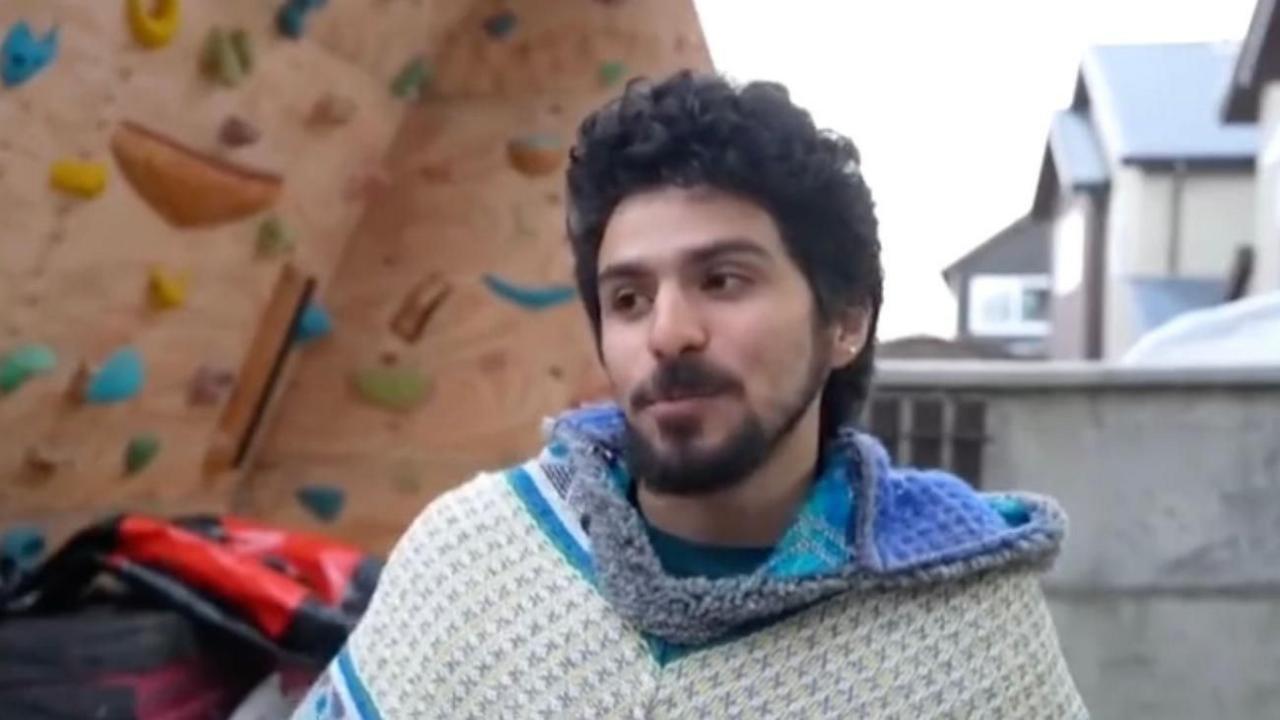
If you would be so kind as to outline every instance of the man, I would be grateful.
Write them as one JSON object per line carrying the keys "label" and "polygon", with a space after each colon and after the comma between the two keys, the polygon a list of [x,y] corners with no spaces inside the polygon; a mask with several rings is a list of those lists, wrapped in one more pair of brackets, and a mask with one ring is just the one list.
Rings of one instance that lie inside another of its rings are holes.
{"label": "man", "polygon": [[682,73],[658,84],[636,83],[582,124],[568,171],[570,237],[579,287],[616,403],[568,412],[548,424],[546,446],[538,457],[506,472],[482,475],[432,502],[397,544],[366,617],[298,710],[298,718],[1086,718],[1061,654],[1037,581],[1062,540],[1065,518],[1050,500],[1027,495],[982,496],[944,472],[891,470],[885,449],[854,426],[868,391],[882,284],[876,221],[856,149],[847,139],[820,131],[779,85],[756,83],[738,88],[717,77]]}

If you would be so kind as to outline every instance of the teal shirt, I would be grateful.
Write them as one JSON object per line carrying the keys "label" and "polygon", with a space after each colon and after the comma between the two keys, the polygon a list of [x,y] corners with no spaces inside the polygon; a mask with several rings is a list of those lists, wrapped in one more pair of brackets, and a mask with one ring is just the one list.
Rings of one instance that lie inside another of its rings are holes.
{"label": "teal shirt", "polygon": [[681,578],[692,577],[703,577],[718,579],[752,573],[769,559],[773,548],[718,546],[692,542],[657,529],[646,521],[646,526],[650,542],[664,570],[670,575]]}

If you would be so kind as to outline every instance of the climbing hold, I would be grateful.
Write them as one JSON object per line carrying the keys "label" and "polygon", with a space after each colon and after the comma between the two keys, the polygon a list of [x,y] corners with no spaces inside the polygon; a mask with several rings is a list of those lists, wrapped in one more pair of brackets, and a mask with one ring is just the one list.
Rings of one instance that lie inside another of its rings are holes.
{"label": "climbing hold", "polygon": [[178,31],[181,18],[181,0],[127,0],[127,15],[129,24],[136,41],[147,48],[158,48],[167,45]]}
{"label": "climbing hold", "polygon": [[233,87],[239,84],[252,70],[254,57],[248,34],[241,28],[228,30],[218,27],[212,27],[207,35],[201,63],[206,74],[226,86]]}
{"label": "climbing hold", "polygon": [[328,0],[289,0],[281,7],[277,15],[277,28],[281,34],[292,39],[299,39],[304,33],[307,19],[311,12],[324,6]]}
{"label": "climbing hold", "polygon": [[317,519],[323,522],[332,522],[340,516],[344,508],[346,497],[344,490],[336,486],[312,484],[301,487],[295,493],[296,500],[311,514]]}
{"label": "climbing hold", "polygon": [[11,87],[22,85],[48,66],[55,58],[58,52],[58,28],[52,28],[42,40],[36,37],[27,23],[19,21],[11,27],[0,47],[0,77],[6,86]]}
{"label": "climbing hold", "polygon": [[0,560],[11,567],[22,569],[29,569],[35,566],[46,550],[46,542],[43,532],[37,527],[20,525],[4,532],[0,544]]}
{"label": "climbing hold", "polygon": [[572,301],[577,291],[570,285],[550,285],[538,287],[517,285],[492,274],[487,274],[483,276],[483,283],[495,294],[523,308],[530,310],[543,310]]}
{"label": "climbing hold", "polygon": [[188,402],[193,405],[201,406],[218,404],[229,391],[234,382],[234,374],[227,370],[206,365],[202,365],[197,369],[188,386]]}
{"label": "climbing hold", "polygon": [[152,305],[158,309],[170,309],[182,306],[186,299],[188,280],[186,276],[176,275],[161,268],[157,267],[151,269],[149,276],[149,288]]}
{"label": "climbing hold", "polygon": [[558,136],[546,133],[536,133],[515,138],[509,141],[507,149],[510,162],[519,172],[531,177],[540,177],[555,172],[564,157],[564,149]]}
{"label": "climbing hold", "polygon": [[110,404],[127,400],[135,396],[141,391],[146,379],[146,370],[142,357],[138,351],[131,347],[125,347],[112,354],[96,372],[90,373],[84,392],[84,401],[93,404]]}
{"label": "climbing hold", "polygon": [[387,410],[398,411],[407,411],[419,406],[426,397],[430,387],[429,381],[419,369],[407,367],[388,367],[378,366],[358,370],[353,376],[353,383],[358,393],[366,402]]}
{"label": "climbing hold", "polygon": [[150,464],[159,453],[161,448],[161,441],[157,436],[151,433],[145,433],[132,437],[126,447],[124,455],[124,466],[126,474],[131,475],[138,473]]}
{"label": "climbing hold", "polygon": [[483,27],[486,33],[491,37],[495,39],[503,39],[509,36],[516,28],[518,21],[517,16],[509,10],[505,10],[494,14],[485,19],[483,23]]}
{"label": "climbing hold", "polygon": [[24,462],[27,469],[42,479],[48,478],[63,468],[72,464],[72,457],[63,450],[46,443],[42,443],[28,447],[24,455]]}
{"label": "climbing hold", "polygon": [[276,201],[283,183],[281,176],[245,168],[198,152],[168,137],[133,122],[124,122],[112,136],[112,149],[126,178],[149,204],[172,224],[182,227],[212,225],[243,218],[266,209]]}
{"label": "climbing hold", "polygon": [[393,80],[391,87],[391,92],[395,97],[407,100],[419,100],[431,76],[431,70],[425,59],[421,56],[415,56],[404,67]]}
{"label": "climbing hold", "polygon": [[238,116],[233,115],[225,119],[219,130],[219,140],[228,147],[237,148],[253,144],[260,138],[260,131],[248,121]]}
{"label": "climbing hold", "polygon": [[414,285],[402,301],[392,319],[391,328],[394,333],[406,342],[413,343],[418,341],[428,323],[447,298],[452,289],[449,283],[433,273]]}
{"label": "climbing hold", "polygon": [[314,125],[321,126],[340,126],[346,124],[355,116],[357,109],[356,102],[349,97],[333,93],[326,93],[314,103],[309,115],[309,122]]}
{"label": "climbing hold", "polygon": [[316,300],[311,300],[305,307],[296,322],[293,332],[293,338],[296,343],[305,343],[328,336],[332,331],[332,319],[326,310]]}
{"label": "climbing hold", "polygon": [[627,75],[627,67],[622,61],[606,61],[601,64],[598,71],[598,78],[599,82],[602,87],[610,87],[615,85]]}
{"label": "climbing hold", "polygon": [[7,394],[17,389],[35,376],[49,372],[56,367],[57,361],[55,353],[47,346],[34,344],[17,347],[0,358],[0,395]]}
{"label": "climbing hold", "polygon": [[107,178],[106,164],[72,159],[64,159],[53,164],[50,173],[51,184],[56,188],[65,192],[88,198],[96,197],[105,189]]}
{"label": "climbing hold", "polygon": [[276,257],[292,250],[293,246],[293,241],[287,229],[279,218],[275,216],[270,216],[262,221],[259,227],[257,239],[257,252],[259,257],[268,258]]}

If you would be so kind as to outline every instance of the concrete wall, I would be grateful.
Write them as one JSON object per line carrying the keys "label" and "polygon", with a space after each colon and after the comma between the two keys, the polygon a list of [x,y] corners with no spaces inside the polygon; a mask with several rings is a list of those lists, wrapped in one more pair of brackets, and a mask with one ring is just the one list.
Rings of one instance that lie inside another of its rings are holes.
{"label": "concrete wall", "polygon": [[1280,705],[1280,523],[1280,369],[1242,370],[1109,368],[1082,364],[1025,366],[898,363],[881,368],[880,394],[948,394],[987,400],[987,442],[982,456],[984,489],[1019,488],[1052,494],[1065,506],[1072,521],[1064,552],[1044,582],[1068,662],[1095,718],[1274,718]]}
{"label": "concrete wall", "polygon": [[1255,234],[1255,189],[1252,173],[1189,170],[1182,187],[1180,204],[1176,199],[1178,192],[1173,173],[1165,171],[1156,172],[1128,166],[1113,169],[1111,205],[1109,211],[1105,333],[1104,352],[1106,358],[1118,357],[1137,339],[1138,325],[1130,297],[1129,280],[1139,277],[1226,277],[1238,246],[1252,242]]}
{"label": "concrete wall", "polygon": [[1261,150],[1258,159],[1257,168],[1255,248],[1256,252],[1254,274],[1250,292],[1257,293],[1280,290],[1280,83],[1271,83],[1263,90],[1259,122]]}

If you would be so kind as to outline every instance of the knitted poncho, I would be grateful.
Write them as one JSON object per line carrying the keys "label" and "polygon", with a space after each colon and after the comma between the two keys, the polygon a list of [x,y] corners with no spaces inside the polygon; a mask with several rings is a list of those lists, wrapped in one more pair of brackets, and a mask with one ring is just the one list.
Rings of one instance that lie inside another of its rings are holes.
{"label": "knitted poncho", "polygon": [[892,470],[882,446],[850,428],[831,443],[810,494],[768,561],[752,575],[721,579],[667,576],[648,542],[642,518],[626,498],[630,481],[619,458],[623,424],[615,407],[569,413],[551,425],[547,447],[537,459],[500,473],[484,474],[435,500],[396,545],[364,620],[293,716],[299,720],[343,718],[651,718],[655,720],[718,718],[1087,718],[1064,662],[1038,583],[1038,573],[1056,555],[1066,520],[1051,499],[1029,495],[982,496],[946,473]]}

